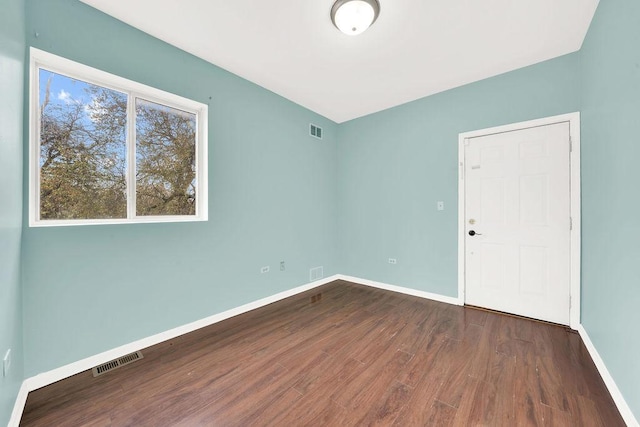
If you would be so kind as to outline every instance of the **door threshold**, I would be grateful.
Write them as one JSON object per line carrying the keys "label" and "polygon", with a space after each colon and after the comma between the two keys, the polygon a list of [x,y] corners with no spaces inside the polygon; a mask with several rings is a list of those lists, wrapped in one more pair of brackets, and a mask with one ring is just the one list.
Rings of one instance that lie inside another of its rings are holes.
{"label": "door threshold", "polygon": [[465,309],[466,308],[483,311],[496,314],[527,320],[533,321],[535,322],[563,328],[573,333],[577,333],[578,332],[570,328],[570,326],[553,322],[543,320],[511,313],[483,307],[468,304],[464,304]]}

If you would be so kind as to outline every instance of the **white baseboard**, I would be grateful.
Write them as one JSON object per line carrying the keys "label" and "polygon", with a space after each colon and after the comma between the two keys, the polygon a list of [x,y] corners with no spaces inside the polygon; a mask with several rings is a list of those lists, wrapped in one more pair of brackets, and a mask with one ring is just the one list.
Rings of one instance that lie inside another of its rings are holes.
{"label": "white baseboard", "polygon": [[456,305],[462,305],[457,298],[444,296],[355,277],[338,274],[303,285],[208,317],[124,345],[34,376],[26,379],[25,383],[29,391],[35,390],[92,368],[96,366],[134,352],[180,336],[196,330],[292,296],[337,280],[343,280],[378,288],[411,295]]}
{"label": "white baseboard", "polygon": [[18,427],[21,419],[22,415],[26,402],[29,391],[26,381],[23,382],[16,398],[11,416],[9,420],[8,427]]}
{"label": "white baseboard", "polygon": [[288,290],[243,305],[208,317],[200,320],[168,330],[92,356],[34,376],[24,380],[14,407],[13,413],[9,423],[9,427],[18,426],[25,405],[28,392],[35,390],[92,368],[99,365],[131,353],[163,342],[227,319],[312,289],[337,280],[338,276],[334,275]]}
{"label": "white baseboard", "polygon": [[51,384],[60,380],[131,353],[160,343],[247,312],[295,295],[336,280],[338,276],[331,276],[245,304],[241,306],[168,330],[98,354],[27,379],[30,391]]}
{"label": "white baseboard", "polygon": [[408,288],[360,278],[351,276],[338,274],[338,279],[351,282],[373,287],[423,298],[460,306],[465,304],[458,298],[446,296]]}
{"label": "white baseboard", "polygon": [[628,427],[640,427],[640,425],[634,416],[631,410],[617,386],[613,378],[606,367],[606,366],[591,340],[586,330],[582,324],[580,324],[577,329],[606,386],[623,418]]}
{"label": "white baseboard", "polygon": [[[419,297],[455,305],[464,305],[460,298],[446,296],[341,274],[337,274],[326,278],[303,285],[208,317],[104,352],[29,378],[25,379],[19,391],[9,423],[8,427],[18,427],[27,398],[29,392],[92,368],[96,366],[134,352],[213,324],[312,289],[337,280],[346,281],[377,288]],[[578,330],[593,360],[617,406],[622,416],[629,427],[640,427],[638,423],[582,325],[579,325]]]}

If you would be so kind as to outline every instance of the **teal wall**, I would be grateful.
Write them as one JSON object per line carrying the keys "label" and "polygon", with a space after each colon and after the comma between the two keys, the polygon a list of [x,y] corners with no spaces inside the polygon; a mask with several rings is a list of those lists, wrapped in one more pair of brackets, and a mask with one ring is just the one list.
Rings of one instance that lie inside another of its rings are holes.
{"label": "teal wall", "polygon": [[640,282],[638,268],[640,257],[640,223],[636,215],[640,210],[640,169],[639,165],[640,157],[640,3],[636,0],[602,0],[582,48],[583,85],[582,90],[582,252],[582,322],[637,419],[640,420],[640,333],[638,329],[640,322]]}
{"label": "teal wall", "polygon": [[[20,280],[20,263],[22,220],[22,135],[23,75],[25,39],[24,34],[24,0],[8,0],[3,2],[0,15],[0,180],[0,262],[0,425],[4,425],[8,422],[23,376],[22,311]],[[8,377],[2,377],[1,360],[10,347],[12,351],[12,364]]]}
{"label": "teal wall", "polygon": [[[580,55],[575,53],[441,93],[340,125],[338,154],[340,179],[339,202],[341,209],[339,229],[342,265],[341,273],[448,296],[457,296],[457,215],[458,133],[580,110]],[[436,211],[436,201],[445,201],[445,211]],[[397,258],[397,265],[389,265],[388,258]]]}
{"label": "teal wall", "polygon": [[[31,376],[144,337],[307,283],[310,267],[323,266],[325,275],[336,274],[336,124],[264,89],[149,36],[75,0],[27,0],[27,44],[130,79],[209,104],[209,222],[194,223],[24,228],[23,280],[26,376]],[[324,128],[322,142],[308,136],[310,121]],[[271,265],[271,273],[260,274],[261,266]],[[286,271],[279,271],[279,261],[286,260]]]}
{"label": "teal wall", "polygon": [[[631,331],[640,321],[637,306],[640,296],[634,265],[640,257],[640,227],[632,214],[640,208],[637,130],[640,122],[640,4],[634,0],[602,0],[582,51],[415,101],[389,110],[338,125],[238,77],[154,39],[75,0],[26,0],[26,44],[156,87],[209,104],[210,219],[207,223],[123,225],[22,229],[22,258],[25,376],[32,375],[307,282],[309,267],[324,265],[326,275],[342,273],[449,296],[457,296],[457,136],[462,132],[581,110],[582,116],[583,323],[637,418],[640,413],[640,367],[634,355],[640,353],[640,335]],[[0,63],[2,70],[0,177],[3,181],[1,198],[12,202],[0,205],[0,353],[14,347],[14,375],[1,383],[0,424],[7,417],[22,376],[20,308],[21,150],[21,94],[24,44],[22,0],[8,0],[0,17]],[[308,138],[308,122],[324,126],[325,138],[322,142]],[[270,274],[259,274],[262,265],[271,265]],[[436,211],[437,200],[445,201],[445,211]],[[277,268],[281,259],[288,264],[284,273]],[[388,265],[387,258],[397,258],[398,265]]]}

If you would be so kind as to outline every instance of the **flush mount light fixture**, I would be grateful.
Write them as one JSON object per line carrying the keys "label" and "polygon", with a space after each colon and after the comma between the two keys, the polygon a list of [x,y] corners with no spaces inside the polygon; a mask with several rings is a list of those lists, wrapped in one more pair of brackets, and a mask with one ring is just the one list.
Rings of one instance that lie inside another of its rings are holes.
{"label": "flush mount light fixture", "polygon": [[348,35],[357,35],[362,33],[373,24],[379,15],[380,7],[378,0],[337,0],[334,4],[331,10],[331,19],[335,26],[342,32]]}

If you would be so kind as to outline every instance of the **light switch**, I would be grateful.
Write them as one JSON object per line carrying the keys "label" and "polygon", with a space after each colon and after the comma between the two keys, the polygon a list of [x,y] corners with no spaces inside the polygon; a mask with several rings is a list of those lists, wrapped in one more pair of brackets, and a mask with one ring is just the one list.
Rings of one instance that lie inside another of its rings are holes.
{"label": "light switch", "polygon": [[443,211],[444,209],[444,202],[442,201],[438,201],[437,204],[437,210],[439,211]]}

